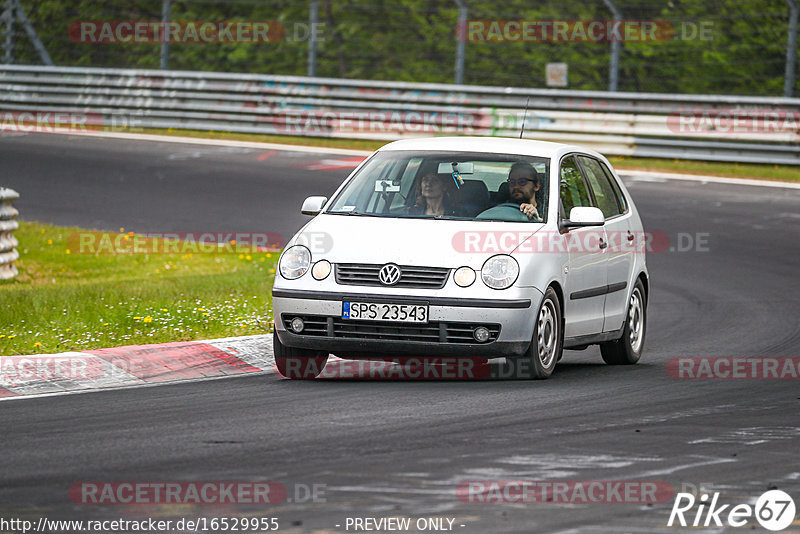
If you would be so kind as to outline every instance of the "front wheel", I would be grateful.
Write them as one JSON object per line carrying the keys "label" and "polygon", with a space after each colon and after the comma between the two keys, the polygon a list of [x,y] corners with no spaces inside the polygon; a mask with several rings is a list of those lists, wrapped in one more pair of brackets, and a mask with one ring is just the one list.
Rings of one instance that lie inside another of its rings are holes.
{"label": "front wheel", "polygon": [[556,363],[560,359],[563,348],[563,339],[561,329],[561,311],[557,295],[552,288],[548,288],[538,311],[532,342],[528,350],[524,355],[514,358],[508,358],[507,363],[512,368],[513,376],[520,378],[533,379],[546,379],[553,373]]}
{"label": "front wheel", "polygon": [[273,332],[273,345],[275,362],[278,372],[283,376],[290,379],[312,379],[317,377],[321,373],[325,366],[328,358],[328,353],[321,351],[288,347],[281,343],[276,332]]}
{"label": "front wheel", "polygon": [[646,330],[646,302],[644,288],[641,281],[637,279],[630,299],[622,337],[617,340],[600,344],[601,353],[604,361],[611,365],[630,365],[638,362],[643,352]]}

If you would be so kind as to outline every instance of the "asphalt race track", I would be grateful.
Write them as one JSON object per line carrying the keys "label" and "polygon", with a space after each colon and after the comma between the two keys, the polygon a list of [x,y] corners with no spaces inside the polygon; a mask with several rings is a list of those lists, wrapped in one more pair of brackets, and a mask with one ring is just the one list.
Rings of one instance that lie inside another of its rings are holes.
{"label": "asphalt race track", "polygon": [[[507,504],[462,502],[455,496],[458,483],[477,480],[665,481],[677,489],[698,485],[720,493],[721,503],[751,503],[768,488],[779,488],[800,500],[800,382],[793,380],[674,380],[665,370],[669,359],[684,356],[796,357],[800,343],[800,190],[648,179],[627,181],[648,230],[666,232],[676,250],[650,254],[651,294],[645,356],[638,366],[606,367],[596,347],[568,352],[548,381],[447,381],[327,380],[292,382],[268,375],[175,385],[0,402],[0,516],[71,518],[256,514],[279,517],[281,530],[344,532],[346,517],[451,517],[456,532],[681,532],[666,526],[673,500],[658,504]],[[111,230],[158,231],[276,231],[287,237],[307,219],[298,212],[304,196],[330,194],[350,170],[311,170],[315,162],[342,156],[48,135],[0,136],[1,184],[21,192],[17,205],[24,219]],[[71,485],[84,481],[204,481],[278,481],[290,488],[324,484],[324,502],[287,502],[268,507],[216,511],[187,505],[149,509],[74,504],[67,495]]]}

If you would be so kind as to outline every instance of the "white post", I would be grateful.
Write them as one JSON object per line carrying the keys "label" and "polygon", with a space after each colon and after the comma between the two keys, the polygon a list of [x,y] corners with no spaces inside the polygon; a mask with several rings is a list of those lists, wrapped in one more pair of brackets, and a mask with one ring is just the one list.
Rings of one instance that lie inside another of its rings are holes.
{"label": "white post", "polygon": [[11,189],[0,187],[0,280],[5,280],[14,278],[18,273],[17,269],[13,262],[19,258],[19,254],[16,248],[18,244],[17,240],[13,235],[13,231],[18,229],[19,225],[16,219],[18,213],[17,209],[13,207],[12,202],[19,198],[19,194],[15,191]]}

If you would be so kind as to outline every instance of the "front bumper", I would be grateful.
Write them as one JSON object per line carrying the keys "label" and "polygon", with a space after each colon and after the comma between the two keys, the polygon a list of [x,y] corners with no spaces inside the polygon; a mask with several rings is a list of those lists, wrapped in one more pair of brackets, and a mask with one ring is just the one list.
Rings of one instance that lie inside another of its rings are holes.
{"label": "front bumper", "polygon": [[[276,332],[282,344],[292,347],[327,351],[338,356],[350,358],[381,358],[398,356],[421,357],[456,357],[491,358],[520,355],[528,349],[533,335],[534,318],[542,297],[541,293],[533,289],[521,290],[505,299],[461,298],[352,292],[328,292],[274,288],[273,293],[273,306]],[[429,322],[425,325],[403,325],[366,321],[342,320],[342,301],[390,302],[400,304],[427,304],[429,308]],[[310,317],[318,326],[313,334],[295,333],[287,329],[286,322],[295,316]],[[492,339],[486,343],[469,342],[463,338],[463,332],[476,326],[488,326],[493,333]],[[460,336],[449,332],[461,332]]]}

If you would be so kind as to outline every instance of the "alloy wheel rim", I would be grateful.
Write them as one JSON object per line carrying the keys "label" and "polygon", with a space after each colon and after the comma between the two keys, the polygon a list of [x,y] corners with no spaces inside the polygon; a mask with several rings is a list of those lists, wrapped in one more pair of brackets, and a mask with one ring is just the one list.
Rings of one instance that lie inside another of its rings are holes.
{"label": "alloy wheel rim", "polygon": [[544,303],[539,313],[537,329],[537,339],[538,355],[541,365],[546,368],[550,366],[553,361],[555,354],[555,350],[558,336],[557,325],[555,319],[555,312],[552,301],[548,300]]}
{"label": "alloy wheel rim", "polygon": [[630,302],[628,318],[629,336],[630,344],[633,351],[637,353],[640,351],[643,340],[644,321],[641,295],[638,288],[633,291]]}

